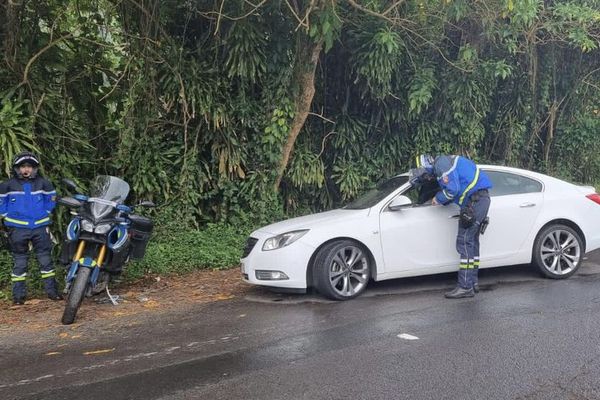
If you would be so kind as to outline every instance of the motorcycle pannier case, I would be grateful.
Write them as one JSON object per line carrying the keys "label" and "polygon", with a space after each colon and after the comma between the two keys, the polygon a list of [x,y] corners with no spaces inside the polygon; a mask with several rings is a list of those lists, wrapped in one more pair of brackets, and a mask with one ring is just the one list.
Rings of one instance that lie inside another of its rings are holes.
{"label": "motorcycle pannier case", "polygon": [[153,228],[153,223],[151,219],[137,215],[130,215],[129,217],[132,223],[130,229],[131,248],[130,257],[132,259],[142,259],[144,256],[149,239],[150,239]]}

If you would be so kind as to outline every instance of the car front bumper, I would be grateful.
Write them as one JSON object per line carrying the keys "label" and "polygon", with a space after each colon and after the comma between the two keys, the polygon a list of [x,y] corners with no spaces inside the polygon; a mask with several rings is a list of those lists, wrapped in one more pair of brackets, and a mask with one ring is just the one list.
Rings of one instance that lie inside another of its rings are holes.
{"label": "car front bumper", "polygon": [[[251,237],[258,240],[250,250],[247,246],[246,251],[250,253],[240,260],[242,277],[247,282],[251,284],[280,288],[299,289],[307,289],[307,266],[315,248],[307,244],[300,239],[288,246],[279,249],[267,251],[262,251],[262,246],[267,239],[276,235],[260,231],[255,231]],[[274,272],[281,272],[287,276],[287,279],[268,280],[263,278]]]}

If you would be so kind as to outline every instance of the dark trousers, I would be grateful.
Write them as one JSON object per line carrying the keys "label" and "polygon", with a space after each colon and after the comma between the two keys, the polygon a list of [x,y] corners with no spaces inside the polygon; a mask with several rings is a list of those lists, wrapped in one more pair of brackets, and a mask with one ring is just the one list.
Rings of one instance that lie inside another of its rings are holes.
{"label": "dark trousers", "polygon": [[18,228],[10,228],[9,235],[10,246],[14,262],[14,266],[11,276],[11,280],[13,284],[13,299],[24,299],[26,296],[26,286],[27,266],[29,255],[29,243],[32,243],[39,264],[41,276],[43,280],[45,290],[47,294],[57,294],[57,287],[55,279],[55,272],[52,263],[51,255],[52,243],[48,227],[34,228],[36,229]]}
{"label": "dark trousers", "polygon": [[486,217],[488,213],[490,205],[490,198],[487,191],[479,191],[472,195],[465,207],[472,207],[475,218],[475,222],[470,226],[466,228],[459,220],[459,225],[456,243],[457,252],[460,254],[461,260],[458,275],[458,284],[461,288],[466,289],[472,288],[474,284],[478,284],[478,273],[480,254],[480,244],[479,242],[481,223]]}

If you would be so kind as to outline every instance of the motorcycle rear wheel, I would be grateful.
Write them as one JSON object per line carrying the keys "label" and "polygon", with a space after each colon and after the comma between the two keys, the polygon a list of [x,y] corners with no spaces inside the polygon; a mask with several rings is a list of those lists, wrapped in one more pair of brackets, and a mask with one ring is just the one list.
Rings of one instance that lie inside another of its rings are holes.
{"label": "motorcycle rear wheel", "polygon": [[90,272],[91,274],[91,269],[86,267],[79,267],[77,274],[68,294],[67,302],[62,318],[62,324],[67,325],[72,324],[74,321],[77,313],[85,294],[88,283]]}

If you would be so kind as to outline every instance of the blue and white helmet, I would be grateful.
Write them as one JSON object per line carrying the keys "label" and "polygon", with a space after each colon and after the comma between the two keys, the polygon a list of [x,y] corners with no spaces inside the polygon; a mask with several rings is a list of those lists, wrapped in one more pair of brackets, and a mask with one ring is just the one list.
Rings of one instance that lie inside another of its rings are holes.
{"label": "blue and white helmet", "polygon": [[425,169],[427,172],[432,173],[433,171],[434,163],[434,159],[431,155],[427,154],[423,154],[416,157],[416,167]]}
{"label": "blue and white helmet", "polygon": [[40,163],[39,158],[33,153],[29,151],[22,151],[14,157],[12,165],[14,174],[19,178],[23,178],[22,177],[19,171],[19,167],[23,164],[28,163],[33,167],[33,171],[30,177],[35,178],[37,174]]}
{"label": "blue and white helmet", "polygon": [[431,180],[435,178],[434,173],[434,159],[431,155],[427,154],[423,154],[416,157],[416,168],[412,168],[409,172],[409,179],[412,184],[421,184]]}
{"label": "blue and white helmet", "polygon": [[28,163],[35,167],[38,167],[40,163],[38,158],[34,153],[27,151],[23,151],[16,155],[13,160],[13,167],[18,167],[22,164],[24,163]]}

